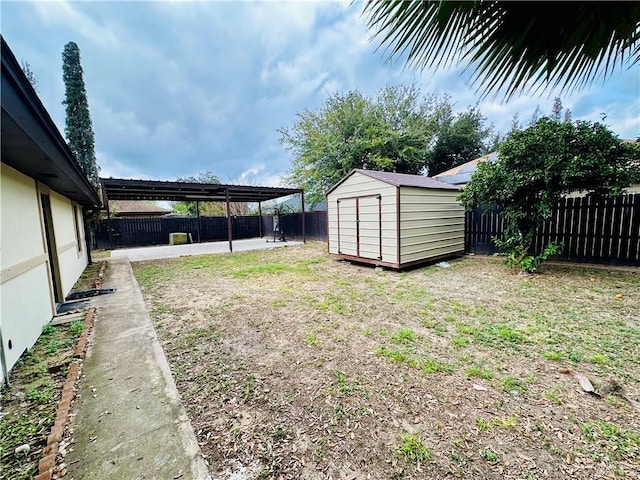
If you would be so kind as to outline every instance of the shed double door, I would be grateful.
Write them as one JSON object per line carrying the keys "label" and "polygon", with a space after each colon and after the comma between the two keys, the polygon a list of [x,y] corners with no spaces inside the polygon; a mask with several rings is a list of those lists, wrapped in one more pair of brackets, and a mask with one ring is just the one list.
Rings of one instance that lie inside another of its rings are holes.
{"label": "shed double door", "polygon": [[382,235],[381,194],[361,196],[337,199],[338,249],[339,254],[371,259],[382,260]]}

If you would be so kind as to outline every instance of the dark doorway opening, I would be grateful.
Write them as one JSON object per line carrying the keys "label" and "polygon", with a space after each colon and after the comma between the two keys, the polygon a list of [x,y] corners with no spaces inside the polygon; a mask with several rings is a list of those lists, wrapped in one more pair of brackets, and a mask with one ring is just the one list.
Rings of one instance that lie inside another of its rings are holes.
{"label": "dark doorway opening", "polygon": [[55,303],[62,303],[64,300],[64,296],[62,290],[59,266],[57,252],[57,248],[53,224],[53,219],[51,209],[50,198],[48,194],[41,193],[41,202],[47,250],[49,262],[49,269],[53,287]]}

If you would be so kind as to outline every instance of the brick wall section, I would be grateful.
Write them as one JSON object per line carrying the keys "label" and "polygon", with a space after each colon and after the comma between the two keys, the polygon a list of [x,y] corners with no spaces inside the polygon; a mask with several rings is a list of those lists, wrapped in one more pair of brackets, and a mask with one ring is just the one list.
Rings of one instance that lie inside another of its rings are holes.
{"label": "brick wall section", "polygon": [[96,289],[100,289],[101,288],[103,283],[103,279],[106,267],[106,261],[103,260],[100,265],[100,268],[99,273],[97,278],[92,284],[92,288]]}
{"label": "brick wall section", "polygon": [[[59,445],[64,435],[65,429],[69,421],[69,417],[76,390],[76,383],[79,378],[81,370],[81,363],[85,357],[88,344],[88,337],[95,321],[96,311],[95,306],[89,309],[84,321],[85,325],[82,333],[76,343],[74,351],[74,356],[78,361],[70,364],[66,380],[62,389],[62,394],[56,412],[55,422],[47,439],[47,445],[43,450],[43,455],[38,464],[39,473],[33,480],[51,480],[53,471],[56,465],[56,461],[59,449]],[[100,280],[104,272],[105,262],[103,262],[100,273]]]}

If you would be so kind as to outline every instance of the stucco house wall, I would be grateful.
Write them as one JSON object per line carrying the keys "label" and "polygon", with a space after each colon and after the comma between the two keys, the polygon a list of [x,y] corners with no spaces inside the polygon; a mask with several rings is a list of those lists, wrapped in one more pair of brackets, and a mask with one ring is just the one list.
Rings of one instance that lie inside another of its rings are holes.
{"label": "stucco house wall", "polygon": [[0,179],[0,378],[5,382],[12,368],[24,351],[32,347],[40,335],[43,327],[56,315],[57,304],[62,303],[87,265],[90,258],[85,244],[84,215],[87,209],[97,210],[101,204],[96,189],[91,185],[75,160],[69,148],[30,84],[4,39],[2,37],[1,118],[2,123]]}

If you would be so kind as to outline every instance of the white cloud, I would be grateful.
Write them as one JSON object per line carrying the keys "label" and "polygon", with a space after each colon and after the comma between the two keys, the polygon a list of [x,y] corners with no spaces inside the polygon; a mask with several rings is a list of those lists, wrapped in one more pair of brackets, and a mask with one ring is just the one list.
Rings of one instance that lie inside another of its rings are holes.
{"label": "white cloud", "polygon": [[583,115],[584,119],[594,121],[601,121],[602,115],[606,115],[603,122],[605,124],[622,139],[634,139],[640,136],[640,105],[636,102],[631,102],[627,105],[622,105],[613,103],[595,106]]}
{"label": "white cloud", "polygon": [[[62,131],[64,122],[61,52],[68,40],[75,40],[80,47],[99,160],[104,175],[168,179],[211,171],[225,179],[235,179],[259,185],[279,185],[290,166],[290,156],[278,142],[277,128],[293,125],[298,111],[317,109],[329,94],[357,89],[370,96],[386,85],[417,84],[424,93],[450,94],[457,112],[477,103],[477,95],[466,83],[461,69],[418,72],[403,68],[402,62],[387,62],[382,48],[376,52],[377,40],[370,42],[361,3],[341,2],[70,2],[3,3],[3,33],[19,59],[29,60],[38,76],[42,100]],[[585,93],[563,97],[563,103],[574,111],[574,119],[599,120],[599,112],[607,111],[607,123],[624,138],[637,136],[639,128],[638,86],[640,82],[637,74],[625,76]],[[551,108],[552,97],[520,96],[506,103],[482,100],[478,109],[502,131],[509,129],[514,112],[526,123],[538,104],[545,113]]]}
{"label": "white cloud", "polygon": [[75,34],[81,36],[84,41],[94,43],[103,47],[114,48],[120,48],[122,45],[115,30],[115,24],[110,21],[105,20],[101,21],[94,20],[91,16],[83,13],[77,8],[82,4],[66,1],[44,1],[31,3],[36,14],[40,19],[44,27],[49,27],[54,26],[67,28]]}

